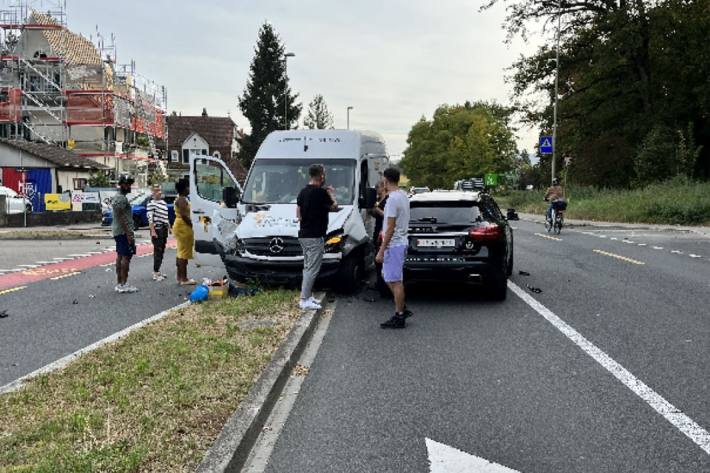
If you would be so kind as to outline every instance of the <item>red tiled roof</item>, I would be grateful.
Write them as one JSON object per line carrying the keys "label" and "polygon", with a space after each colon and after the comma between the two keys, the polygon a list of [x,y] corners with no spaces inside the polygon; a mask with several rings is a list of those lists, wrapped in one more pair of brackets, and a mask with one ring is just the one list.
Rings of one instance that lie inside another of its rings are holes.
{"label": "red tiled roof", "polygon": [[[41,31],[49,43],[53,53],[63,58],[67,64],[74,65],[101,65],[101,56],[93,43],[86,38],[67,29],[48,29]],[[49,15],[34,11],[32,14],[36,23],[44,25],[57,25],[57,22]]]}

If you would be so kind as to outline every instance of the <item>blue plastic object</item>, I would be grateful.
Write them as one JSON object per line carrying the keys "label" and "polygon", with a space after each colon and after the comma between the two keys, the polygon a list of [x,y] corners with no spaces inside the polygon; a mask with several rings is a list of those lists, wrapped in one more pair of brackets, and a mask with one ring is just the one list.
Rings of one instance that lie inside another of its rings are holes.
{"label": "blue plastic object", "polygon": [[204,285],[198,285],[192,292],[189,298],[191,302],[195,303],[199,302],[203,302],[207,300],[209,295],[209,288]]}

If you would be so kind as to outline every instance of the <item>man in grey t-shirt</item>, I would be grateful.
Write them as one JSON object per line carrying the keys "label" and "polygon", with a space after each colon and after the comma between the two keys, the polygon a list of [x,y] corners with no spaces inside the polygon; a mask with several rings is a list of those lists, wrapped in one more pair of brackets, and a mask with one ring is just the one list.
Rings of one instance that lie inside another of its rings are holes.
{"label": "man in grey t-shirt", "polygon": [[385,187],[388,193],[388,198],[384,213],[384,237],[376,258],[377,263],[383,264],[382,274],[394,297],[396,311],[394,316],[387,321],[381,324],[381,328],[406,328],[406,319],[412,315],[411,311],[407,310],[405,302],[405,293],[403,281],[403,268],[408,246],[408,231],[410,216],[409,202],[405,193],[399,189],[400,172],[392,167],[384,171]]}

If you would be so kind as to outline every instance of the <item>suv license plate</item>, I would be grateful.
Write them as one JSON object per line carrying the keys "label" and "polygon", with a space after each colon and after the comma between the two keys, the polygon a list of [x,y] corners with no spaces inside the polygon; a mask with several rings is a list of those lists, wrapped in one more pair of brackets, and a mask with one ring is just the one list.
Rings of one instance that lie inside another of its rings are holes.
{"label": "suv license plate", "polygon": [[455,247],[455,239],[419,239],[416,246],[421,247],[446,248]]}

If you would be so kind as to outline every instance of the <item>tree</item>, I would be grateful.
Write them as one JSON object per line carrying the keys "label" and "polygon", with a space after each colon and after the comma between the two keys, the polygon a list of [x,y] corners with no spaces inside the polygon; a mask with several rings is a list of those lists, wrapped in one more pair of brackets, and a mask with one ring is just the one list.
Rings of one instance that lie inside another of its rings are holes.
{"label": "tree", "polygon": [[452,106],[444,105],[436,110],[431,121],[423,118],[411,128],[407,140],[407,147],[400,165],[414,185],[426,185],[433,188],[450,188],[456,180],[479,176],[489,172],[505,173],[513,170],[518,154],[513,130],[509,124],[512,111],[495,104],[479,103]]}
{"label": "tree", "polygon": [[[251,127],[251,133],[242,140],[239,157],[245,167],[249,167],[259,147],[268,134],[279,129],[291,129],[293,125],[298,123],[302,108],[301,104],[297,103],[298,95],[293,93],[288,83],[288,78],[286,74],[286,65],[285,48],[281,40],[270,24],[264,23],[260,29],[254,56],[251,63],[249,77],[246,87],[238,102],[240,108],[244,116],[249,120]],[[285,114],[287,108],[288,124]]]}
{"label": "tree", "polygon": [[326,102],[322,95],[318,94],[314,98],[308,107],[307,117],[304,120],[304,126],[310,129],[324,129],[333,128],[333,116],[329,111]]}
{"label": "tree", "polygon": [[88,184],[90,187],[97,188],[105,188],[110,187],[109,177],[105,171],[96,170],[98,171],[91,171],[89,175]]}

